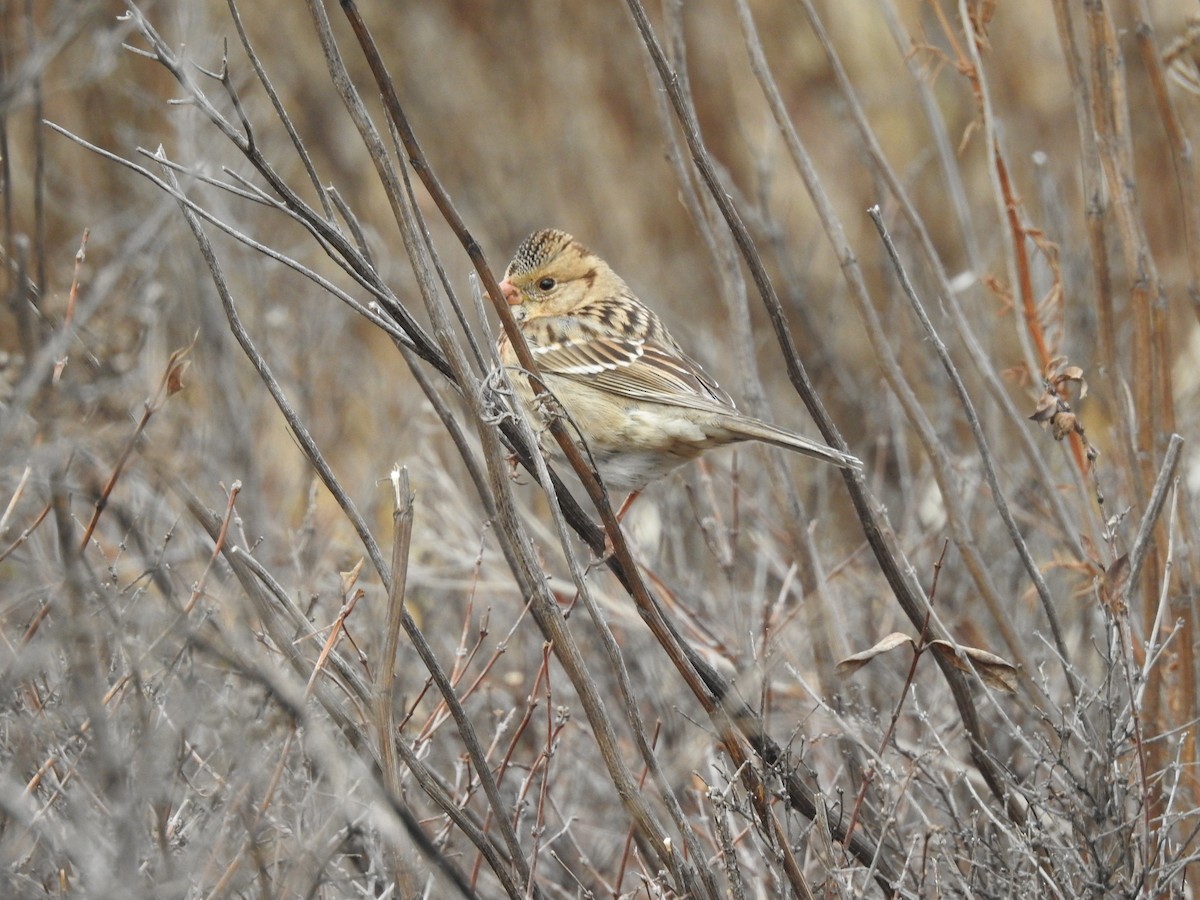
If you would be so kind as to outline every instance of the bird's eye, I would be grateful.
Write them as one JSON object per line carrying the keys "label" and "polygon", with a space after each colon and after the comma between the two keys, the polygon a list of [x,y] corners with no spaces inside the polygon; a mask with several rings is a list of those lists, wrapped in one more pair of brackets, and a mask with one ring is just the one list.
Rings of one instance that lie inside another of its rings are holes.
{"label": "bird's eye", "polygon": [[540,280],[537,285],[540,290],[546,292],[550,291],[555,287],[556,283],[555,279],[549,277],[545,277]]}

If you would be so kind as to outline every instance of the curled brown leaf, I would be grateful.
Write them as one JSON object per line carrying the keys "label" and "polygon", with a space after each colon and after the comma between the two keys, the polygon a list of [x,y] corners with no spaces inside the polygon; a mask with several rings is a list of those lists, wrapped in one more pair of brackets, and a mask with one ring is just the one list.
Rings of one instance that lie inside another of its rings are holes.
{"label": "curled brown leaf", "polygon": [[945,640],[935,640],[930,643],[930,647],[953,666],[963,671],[976,673],[985,684],[992,688],[1015,694],[1017,686],[1017,669],[1013,664],[996,655],[982,649],[960,645],[956,646]]}
{"label": "curled brown leaf", "polygon": [[864,666],[877,656],[888,652],[905,644],[914,645],[914,640],[911,636],[898,632],[893,632],[883,638],[870,648],[851,655],[840,661],[836,667],[836,672],[843,675],[851,674]]}
{"label": "curled brown leaf", "polygon": [[1123,554],[1114,561],[1105,571],[1100,580],[1098,588],[1100,600],[1114,615],[1124,614],[1127,610],[1124,599],[1128,582],[1130,571],[1129,559],[1128,554]]}

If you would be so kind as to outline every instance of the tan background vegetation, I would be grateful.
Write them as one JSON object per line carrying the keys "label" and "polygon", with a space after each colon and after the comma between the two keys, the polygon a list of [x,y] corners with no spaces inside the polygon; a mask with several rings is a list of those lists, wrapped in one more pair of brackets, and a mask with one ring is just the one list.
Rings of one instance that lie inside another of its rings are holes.
{"label": "tan background vegetation", "polygon": [[[161,145],[189,197],[217,220],[327,277],[364,303],[371,299],[295,219],[214,185],[267,184],[163,66],[121,4],[56,2],[3,5],[4,306],[0,311],[0,753],[0,846],[9,896],[445,896],[454,889],[438,858],[483,897],[514,892],[446,811],[457,804],[540,896],[704,894],[855,896],[891,885],[906,896],[1182,896],[1196,846],[1197,393],[1200,389],[1198,212],[1191,144],[1200,123],[1186,2],[1093,4],[1058,22],[1054,3],[819,3],[821,22],[854,90],[847,96],[800,3],[749,4],[782,101],[841,224],[900,375],[938,440],[931,449],[888,378],[848,276],[752,70],[735,3],[652,3],[649,17],[685,78],[706,146],[775,286],[800,356],[851,451],[867,461],[861,489],[888,523],[898,566],[935,593],[930,634],[993,653],[1016,666],[1013,695],[960,675],[981,720],[973,754],[962,702],[928,652],[910,673],[907,643],[848,676],[833,664],[897,630],[917,638],[922,627],[897,599],[839,474],[753,446],[720,452],[651,488],[624,525],[640,570],[685,640],[728,682],[787,758],[739,757],[729,734],[644,623],[625,589],[578,539],[560,542],[533,476],[512,470],[523,530],[613,718],[624,764],[641,773],[636,724],[621,716],[615,667],[577,597],[566,556],[573,551],[616,638],[663,777],[646,781],[646,806],[679,848],[685,828],[668,813],[673,791],[713,881],[673,867],[618,797],[597,725],[505,556],[510,526],[488,513],[452,440],[391,338],[306,277],[207,225],[245,328],[387,556],[393,543],[392,465],[404,466],[416,499],[404,599],[476,728],[507,805],[493,808],[411,640],[402,639],[389,698],[396,740],[412,747],[441,787],[388,760],[372,693],[384,664],[390,597],[365,548],[231,334],[210,274],[175,197],[82,141],[163,177],[151,154]],[[563,227],[605,257],[729,391],[758,415],[815,436],[757,290],[700,178],[626,3],[462,2],[361,5],[427,159],[498,276],[519,240],[539,226]],[[353,212],[381,281],[424,327],[430,318],[381,181],[332,85],[307,6],[275,2],[238,7],[250,40],[319,174]],[[239,125],[231,94],[207,72],[226,70],[261,154],[309,204],[318,197],[246,54],[226,4],[174,0],[141,10],[217,110]],[[1061,645],[999,510],[965,411],[904,293],[867,209],[876,206],[978,412],[999,483],[1061,626]],[[427,188],[417,182],[414,198],[467,321],[453,335],[490,347],[497,319],[474,304],[475,269]],[[1185,438],[1138,579],[1126,570],[1173,432]],[[326,11],[353,81],[387,140],[379,91],[337,3]],[[1088,443],[1029,422],[1054,373]],[[479,459],[484,452],[470,407],[434,367],[420,363]],[[1115,52],[1114,79],[1083,99],[1063,55],[1072,28],[1085,73]],[[176,350],[187,347],[183,385],[138,425]],[[911,206],[896,195],[852,117],[857,102]],[[800,774],[824,812],[816,819],[783,798],[788,772]],[[259,601],[228,553],[234,545],[262,565]],[[216,541],[202,510],[224,517],[233,483],[241,484],[228,534]],[[849,830],[881,847],[878,868],[840,845]],[[524,870],[497,835],[495,817],[515,821]],[[422,850],[404,830],[403,807],[432,842]],[[941,269],[923,255],[915,218],[927,232]],[[956,325],[953,304],[979,340],[977,353]],[[1011,201],[1025,231],[1016,240],[1004,213]],[[1011,184],[998,187],[992,137]],[[1026,259],[1032,296],[1013,280]],[[320,654],[331,634],[341,670]],[[983,67],[971,66],[971,26]]]}

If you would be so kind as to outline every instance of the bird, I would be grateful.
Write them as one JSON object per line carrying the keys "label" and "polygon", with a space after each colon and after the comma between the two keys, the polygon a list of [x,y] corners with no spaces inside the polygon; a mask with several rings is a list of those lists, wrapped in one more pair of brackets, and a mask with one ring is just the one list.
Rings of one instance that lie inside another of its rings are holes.
{"label": "bird", "polygon": [[[518,246],[499,286],[539,370],[544,387],[587,449],[607,490],[629,492],[622,514],[642,489],[710,449],[745,441],[760,441],[848,469],[861,469],[862,463],[856,457],[740,412],[729,394],[680,348],[657,314],[644,304],[607,262],[565,231],[551,228],[535,231]],[[502,334],[498,346],[499,362],[511,373],[514,397],[536,422],[556,413],[552,405],[539,398],[508,337]],[[560,448],[542,429],[540,444],[554,456]]]}

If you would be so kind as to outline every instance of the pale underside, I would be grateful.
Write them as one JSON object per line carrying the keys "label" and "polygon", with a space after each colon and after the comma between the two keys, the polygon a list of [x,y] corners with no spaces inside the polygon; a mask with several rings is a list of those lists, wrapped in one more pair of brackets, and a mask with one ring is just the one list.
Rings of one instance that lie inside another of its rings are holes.
{"label": "pale underside", "polygon": [[[728,417],[741,418],[728,394],[664,334],[668,344],[649,338],[612,336],[583,316],[572,320],[537,321],[527,324],[525,333],[548,390],[563,411],[572,430],[589,435],[587,446],[608,488],[620,491],[638,490],[707,450],[740,439],[721,421]],[[534,402],[534,393],[523,373],[515,372],[514,385],[523,404],[542,418],[552,407]],[[542,441],[543,449],[557,454],[557,444],[547,434]],[[502,349],[506,365],[516,361],[510,346]],[[554,334],[580,335],[580,340],[552,340]],[[652,331],[658,324],[655,317],[649,324]]]}

